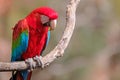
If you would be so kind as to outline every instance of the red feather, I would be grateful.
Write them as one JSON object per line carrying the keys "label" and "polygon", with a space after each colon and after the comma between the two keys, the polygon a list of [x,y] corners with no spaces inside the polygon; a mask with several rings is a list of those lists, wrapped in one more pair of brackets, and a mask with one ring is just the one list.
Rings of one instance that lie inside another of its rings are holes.
{"label": "red feather", "polygon": [[45,44],[46,44],[47,35],[48,31],[48,27],[43,27],[43,25],[41,23],[40,18],[40,14],[33,14],[34,18],[31,16],[27,17],[27,19],[29,27],[29,38],[28,47],[26,51],[26,52],[23,53],[22,58],[23,59],[31,58],[36,56],[37,54],[39,56],[41,53]]}

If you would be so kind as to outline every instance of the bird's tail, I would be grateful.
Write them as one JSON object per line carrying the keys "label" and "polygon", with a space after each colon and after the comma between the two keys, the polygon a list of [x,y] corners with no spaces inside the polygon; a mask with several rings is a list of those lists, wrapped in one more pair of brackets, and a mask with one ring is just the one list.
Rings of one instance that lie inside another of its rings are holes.
{"label": "bird's tail", "polygon": [[29,72],[27,76],[25,77],[26,76],[22,76],[21,71],[18,71],[14,72],[13,70],[12,74],[12,78],[11,76],[10,80],[30,80],[31,78],[32,72]]}

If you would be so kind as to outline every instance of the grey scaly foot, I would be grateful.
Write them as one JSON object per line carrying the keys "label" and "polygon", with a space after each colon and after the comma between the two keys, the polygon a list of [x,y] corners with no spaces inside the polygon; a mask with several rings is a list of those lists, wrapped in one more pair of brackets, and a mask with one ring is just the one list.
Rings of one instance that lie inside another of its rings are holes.
{"label": "grey scaly foot", "polygon": [[42,60],[42,56],[36,56],[33,58],[37,63],[39,68],[40,66],[43,70],[44,67],[44,64]]}
{"label": "grey scaly foot", "polygon": [[33,59],[34,58],[29,58],[24,61],[29,65],[29,67],[28,71],[30,71],[28,72],[33,71],[33,69],[34,69],[36,64],[35,63]]}

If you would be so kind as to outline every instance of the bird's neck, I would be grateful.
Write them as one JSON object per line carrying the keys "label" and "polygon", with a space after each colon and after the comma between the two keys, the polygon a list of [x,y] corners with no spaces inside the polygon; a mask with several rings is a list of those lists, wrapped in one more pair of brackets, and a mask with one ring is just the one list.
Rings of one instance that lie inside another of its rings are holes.
{"label": "bird's neck", "polygon": [[38,27],[42,26],[40,19],[40,15],[36,14],[30,14],[30,15],[26,17],[29,27],[31,27],[35,29]]}

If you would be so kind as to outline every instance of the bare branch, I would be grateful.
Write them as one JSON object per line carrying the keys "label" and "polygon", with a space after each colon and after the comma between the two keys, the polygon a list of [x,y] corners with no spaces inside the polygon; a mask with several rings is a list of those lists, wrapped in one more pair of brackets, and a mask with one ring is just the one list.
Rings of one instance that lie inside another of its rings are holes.
{"label": "bare branch", "polygon": [[[47,66],[57,58],[63,56],[64,52],[64,51],[67,47],[68,45],[74,30],[75,24],[75,19],[76,21],[75,14],[77,6],[80,1],[81,0],[70,0],[69,4],[67,5],[66,18],[66,27],[65,29],[62,37],[58,44],[52,51],[42,58],[42,60],[45,66]],[[19,62],[15,62],[11,63],[0,62],[0,71],[6,71],[19,70],[23,70],[29,68],[29,65],[28,65],[23,61]],[[36,66],[37,68],[37,63]]]}

